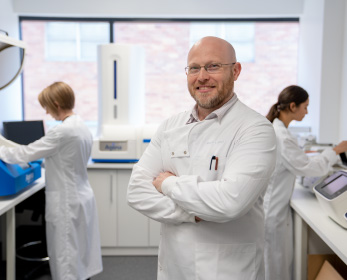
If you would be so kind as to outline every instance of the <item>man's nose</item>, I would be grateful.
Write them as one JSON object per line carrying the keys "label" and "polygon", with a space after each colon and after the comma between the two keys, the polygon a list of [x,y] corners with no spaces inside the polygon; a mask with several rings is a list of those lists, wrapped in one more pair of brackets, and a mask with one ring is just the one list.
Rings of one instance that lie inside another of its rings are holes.
{"label": "man's nose", "polygon": [[204,67],[201,67],[200,71],[198,75],[198,79],[201,80],[206,80],[210,77],[208,72],[207,71]]}

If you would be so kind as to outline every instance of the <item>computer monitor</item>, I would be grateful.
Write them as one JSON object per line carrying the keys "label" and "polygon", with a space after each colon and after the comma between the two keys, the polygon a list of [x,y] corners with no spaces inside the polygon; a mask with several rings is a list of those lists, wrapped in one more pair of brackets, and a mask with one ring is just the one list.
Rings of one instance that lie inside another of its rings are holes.
{"label": "computer monitor", "polygon": [[347,166],[347,156],[346,155],[347,153],[341,153],[340,156],[342,163],[344,166]]}
{"label": "computer monitor", "polygon": [[43,121],[38,119],[37,121],[17,121],[3,122],[4,137],[18,144],[27,145],[39,139],[45,135]]}

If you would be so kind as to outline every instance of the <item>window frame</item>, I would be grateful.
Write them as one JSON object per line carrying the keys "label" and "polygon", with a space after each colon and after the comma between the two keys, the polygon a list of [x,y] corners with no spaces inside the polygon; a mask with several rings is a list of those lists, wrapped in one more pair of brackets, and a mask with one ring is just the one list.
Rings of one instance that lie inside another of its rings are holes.
{"label": "window frame", "polygon": [[[262,22],[300,22],[298,17],[283,17],[261,18],[253,18],[249,17],[245,18],[114,18],[92,17],[94,18],[86,17],[47,17],[25,16],[19,16],[19,36],[22,40],[22,21],[65,21],[72,22],[70,21],[83,22],[105,22],[109,23],[109,43],[114,43],[114,29],[113,27],[115,23],[120,22],[125,23],[123,22],[137,23],[141,22],[146,23],[164,23],[173,22],[171,23],[180,22],[190,22],[194,23],[203,22],[241,22],[255,22],[253,23]],[[22,115],[24,121],[25,112],[24,95],[24,90],[23,77],[21,80]]]}

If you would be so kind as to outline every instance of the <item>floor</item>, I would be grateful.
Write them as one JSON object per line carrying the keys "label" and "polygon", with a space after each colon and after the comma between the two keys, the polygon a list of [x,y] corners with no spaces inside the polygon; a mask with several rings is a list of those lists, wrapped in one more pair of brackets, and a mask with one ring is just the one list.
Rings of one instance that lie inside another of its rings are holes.
{"label": "floor", "polygon": [[[155,280],[157,272],[157,256],[116,256],[112,257],[106,256],[108,257],[103,257],[103,272],[91,278],[93,280],[133,280],[137,279],[146,280]],[[52,279],[49,273],[48,265],[42,267],[35,273],[30,278],[26,278],[22,276],[24,268],[22,264],[21,268],[17,273],[17,280],[22,280],[26,279],[31,280],[50,280]],[[3,263],[0,268],[2,272],[0,275],[0,280],[5,279],[5,276],[3,272],[6,265]]]}

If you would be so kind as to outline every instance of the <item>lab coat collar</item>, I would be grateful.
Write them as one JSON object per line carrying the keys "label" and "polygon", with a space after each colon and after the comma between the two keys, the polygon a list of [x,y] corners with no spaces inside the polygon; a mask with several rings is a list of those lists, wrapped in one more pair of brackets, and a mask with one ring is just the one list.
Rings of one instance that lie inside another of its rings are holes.
{"label": "lab coat collar", "polygon": [[273,122],[274,127],[275,126],[279,126],[284,127],[287,131],[287,129],[285,125],[279,118],[275,118]]}
{"label": "lab coat collar", "polygon": [[70,118],[74,116],[75,114],[74,113],[72,114],[67,116],[61,121],[63,122]]}
{"label": "lab coat collar", "polygon": [[[222,119],[228,110],[236,103],[238,99],[236,93],[234,93],[232,98],[221,107],[218,109],[210,113],[205,119],[206,120],[217,118],[220,123]],[[200,121],[198,117],[197,105],[196,103],[192,109],[189,120],[185,123],[188,124]]]}

